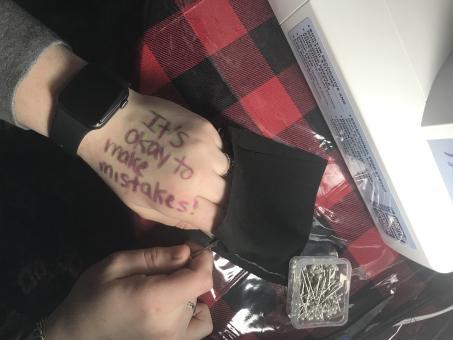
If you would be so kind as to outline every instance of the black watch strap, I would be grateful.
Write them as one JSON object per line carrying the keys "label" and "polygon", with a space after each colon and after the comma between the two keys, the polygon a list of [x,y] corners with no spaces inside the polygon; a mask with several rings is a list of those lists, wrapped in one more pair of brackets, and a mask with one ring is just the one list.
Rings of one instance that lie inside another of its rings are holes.
{"label": "black watch strap", "polygon": [[57,105],[57,106],[52,123],[52,128],[51,126],[49,137],[67,153],[72,155],[76,155],[79,146],[82,140],[89,131],[91,131],[91,128],[88,128],[78,120],[74,118],[61,106]]}
{"label": "black watch strap", "polygon": [[128,84],[111,73],[98,66],[91,64],[87,64],[72,78],[61,92],[57,102],[49,134],[50,139],[53,141],[69,154],[76,155],[79,145],[86,134],[92,130],[100,128],[105,125],[118,109],[123,108],[127,103],[129,88]]}

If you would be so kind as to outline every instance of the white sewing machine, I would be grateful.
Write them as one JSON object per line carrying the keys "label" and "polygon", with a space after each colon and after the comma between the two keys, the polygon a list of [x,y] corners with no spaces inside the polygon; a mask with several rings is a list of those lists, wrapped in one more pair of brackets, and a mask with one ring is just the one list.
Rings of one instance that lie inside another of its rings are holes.
{"label": "white sewing machine", "polygon": [[419,263],[440,272],[453,272],[451,253],[453,244],[453,175],[453,0],[269,0],[284,32],[363,198],[385,242],[398,252]]}

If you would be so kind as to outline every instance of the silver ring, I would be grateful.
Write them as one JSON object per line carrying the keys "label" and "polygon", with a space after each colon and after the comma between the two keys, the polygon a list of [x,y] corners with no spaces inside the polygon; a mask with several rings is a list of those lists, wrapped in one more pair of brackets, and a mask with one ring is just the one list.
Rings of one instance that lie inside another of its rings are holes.
{"label": "silver ring", "polygon": [[190,301],[188,301],[186,305],[186,307],[192,309],[192,310],[194,314],[196,308],[196,304],[194,302]]}

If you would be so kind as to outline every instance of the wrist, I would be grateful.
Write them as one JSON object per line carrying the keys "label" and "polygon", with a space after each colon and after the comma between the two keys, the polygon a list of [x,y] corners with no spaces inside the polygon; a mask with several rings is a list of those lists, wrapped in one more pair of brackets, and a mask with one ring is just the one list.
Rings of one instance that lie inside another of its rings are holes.
{"label": "wrist", "polygon": [[76,56],[68,49],[62,45],[53,45],[45,50],[40,56],[23,79],[18,85],[14,100],[14,104],[17,122],[24,127],[31,129],[45,136],[48,136],[51,123],[52,117],[59,93],[69,80],[85,65],[85,61]]}

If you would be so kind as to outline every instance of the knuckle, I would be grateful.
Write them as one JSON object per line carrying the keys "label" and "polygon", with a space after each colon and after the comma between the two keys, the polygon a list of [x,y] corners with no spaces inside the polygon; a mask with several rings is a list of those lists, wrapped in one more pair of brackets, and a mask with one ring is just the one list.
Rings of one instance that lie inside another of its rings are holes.
{"label": "knuckle", "polygon": [[152,247],[154,248],[147,249],[144,251],[144,255],[146,264],[149,269],[154,268],[159,266],[159,263],[161,255],[162,249],[159,247]]}

